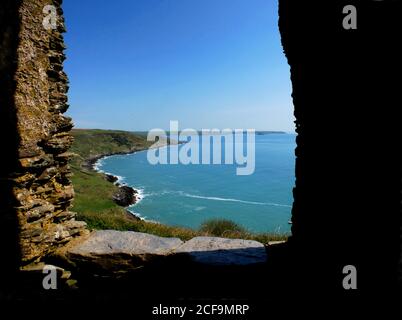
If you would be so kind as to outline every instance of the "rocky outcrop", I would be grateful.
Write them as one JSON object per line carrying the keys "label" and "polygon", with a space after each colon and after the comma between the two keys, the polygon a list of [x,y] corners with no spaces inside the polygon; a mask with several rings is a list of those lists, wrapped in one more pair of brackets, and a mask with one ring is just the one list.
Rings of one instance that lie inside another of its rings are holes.
{"label": "rocky outcrop", "polygon": [[115,183],[119,180],[118,179],[116,176],[109,174],[105,174],[105,178],[108,182]]}
{"label": "rocky outcrop", "polygon": [[[139,196],[139,192],[135,189],[131,187],[125,185],[121,185],[118,181],[119,181],[118,177],[110,174],[103,174],[106,181],[114,184],[119,188],[114,194],[112,198],[114,202],[118,205],[126,208],[136,203],[140,200]],[[138,221],[142,219],[132,214],[131,212],[127,211],[128,216],[132,219]]]}
{"label": "rocky outcrop", "polygon": [[137,197],[138,191],[128,186],[119,186],[118,191],[114,194],[113,198],[114,202],[120,206],[125,207],[127,207],[136,203],[137,201]]}
{"label": "rocky outcrop", "polygon": [[[85,223],[75,221],[75,213],[69,211],[74,194],[70,178],[71,174],[68,162],[72,155],[67,152],[74,140],[69,132],[73,125],[70,118],[62,115],[68,108],[67,100],[68,80],[63,70],[64,52],[65,47],[62,34],[65,30],[60,0],[55,0],[50,3],[57,9],[57,23],[55,29],[44,28],[43,21],[48,13],[43,12],[49,1],[39,0],[7,1],[8,5],[2,6],[2,15],[7,14],[3,10],[14,11],[19,19],[19,25],[15,37],[18,41],[16,50],[14,74],[2,74],[0,90],[11,88],[10,81],[14,81],[13,92],[8,92],[10,99],[1,107],[11,110],[14,115],[15,130],[12,135],[16,135],[17,141],[13,141],[16,154],[14,168],[1,176],[1,181],[6,181],[12,203],[2,203],[2,209],[17,218],[18,237],[22,264],[38,259],[77,236],[85,232]],[[1,63],[6,64],[2,53]],[[10,121],[9,117],[0,121]],[[3,29],[2,37],[6,36]]]}

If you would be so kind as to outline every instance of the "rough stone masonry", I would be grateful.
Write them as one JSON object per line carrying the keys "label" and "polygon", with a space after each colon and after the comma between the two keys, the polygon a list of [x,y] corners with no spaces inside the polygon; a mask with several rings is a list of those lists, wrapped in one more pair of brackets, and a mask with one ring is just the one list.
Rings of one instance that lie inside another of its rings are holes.
{"label": "rough stone masonry", "polygon": [[[75,220],[75,214],[69,210],[74,194],[68,162],[72,154],[67,151],[74,140],[69,132],[73,125],[71,119],[62,114],[69,108],[67,103],[68,79],[63,70],[64,52],[65,46],[62,34],[65,30],[60,0],[8,0],[0,7],[0,85],[0,100],[2,112],[2,138],[7,140],[3,156],[10,158],[5,169],[1,171],[1,184],[2,194],[1,217],[3,226],[8,223],[8,228],[13,228],[11,221],[16,217],[15,225],[20,252],[20,263],[25,264],[35,260],[64,244],[74,237],[86,232],[85,223]],[[52,5],[56,8],[57,18],[56,28],[47,30],[42,23],[46,15],[43,8],[47,5]],[[18,137],[12,137],[15,131]],[[18,160],[14,162],[11,157]]]}

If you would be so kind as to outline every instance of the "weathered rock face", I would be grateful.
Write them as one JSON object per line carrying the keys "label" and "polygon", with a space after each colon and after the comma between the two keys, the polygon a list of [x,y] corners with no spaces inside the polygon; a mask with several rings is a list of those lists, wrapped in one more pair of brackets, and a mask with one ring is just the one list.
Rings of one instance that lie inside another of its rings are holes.
{"label": "weathered rock face", "polygon": [[[18,236],[21,249],[21,259],[23,263],[37,259],[85,231],[85,223],[74,220],[75,214],[69,211],[74,192],[70,179],[70,172],[68,161],[71,155],[66,152],[74,141],[69,133],[72,126],[71,119],[62,115],[68,108],[67,102],[68,80],[63,70],[64,52],[65,47],[62,34],[65,30],[61,7],[61,0],[48,1],[42,0],[34,0],[12,1],[6,0],[6,4],[1,6],[0,16],[13,15],[16,24],[14,30],[6,24],[1,30],[0,66],[1,74],[1,108],[6,110],[8,118],[0,120],[7,123],[8,129],[12,126],[14,130],[8,133],[13,136],[8,148],[9,156],[17,159],[1,175],[2,185],[8,194],[9,202],[1,204],[2,219],[9,219],[13,216],[17,217]],[[44,13],[44,6],[51,4],[57,9],[57,21],[56,28],[47,30],[43,24],[43,20],[50,13]],[[18,39],[13,48],[3,40],[11,39]]]}

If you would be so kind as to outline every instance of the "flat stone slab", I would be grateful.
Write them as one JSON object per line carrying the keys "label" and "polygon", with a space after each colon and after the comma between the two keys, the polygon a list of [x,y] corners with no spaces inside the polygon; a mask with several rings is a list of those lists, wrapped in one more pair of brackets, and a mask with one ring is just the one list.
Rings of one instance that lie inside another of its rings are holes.
{"label": "flat stone slab", "polygon": [[267,257],[265,246],[257,241],[214,237],[197,237],[185,242],[177,238],[166,238],[138,232],[126,231],[103,230],[94,232],[86,239],[67,249],[65,258],[78,269],[94,275],[109,276],[119,276],[147,266],[153,263],[157,263],[158,268],[167,265],[173,266],[188,262],[197,264],[201,266],[252,266],[266,263]]}
{"label": "flat stone slab", "polygon": [[232,239],[213,237],[196,237],[186,242],[174,251],[175,254],[181,254],[188,255],[191,259],[194,262],[206,265],[217,266],[243,266],[267,263],[267,255],[266,250],[263,244],[256,241],[237,239]]}
{"label": "flat stone slab", "polygon": [[154,260],[168,255],[175,249],[184,243],[179,238],[165,238],[143,233],[128,231],[103,230],[93,232],[87,239],[71,248],[68,249],[67,254],[68,259],[78,267],[85,267],[90,271],[97,273],[103,270],[107,273],[124,273],[142,267],[147,263]]}
{"label": "flat stone slab", "polygon": [[69,250],[70,253],[84,255],[107,255],[116,254],[139,255],[145,254],[152,255],[166,255],[184,243],[179,238],[164,238],[148,234],[130,231],[101,230],[103,231],[94,231],[85,241]]}

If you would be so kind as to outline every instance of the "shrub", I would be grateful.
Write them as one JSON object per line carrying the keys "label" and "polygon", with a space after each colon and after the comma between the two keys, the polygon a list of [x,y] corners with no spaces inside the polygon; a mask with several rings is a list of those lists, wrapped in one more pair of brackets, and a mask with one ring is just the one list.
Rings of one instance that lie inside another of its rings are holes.
{"label": "shrub", "polygon": [[220,237],[235,233],[241,234],[245,233],[245,229],[234,222],[229,220],[221,219],[210,219],[201,224],[200,231],[201,232],[211,235]]}

